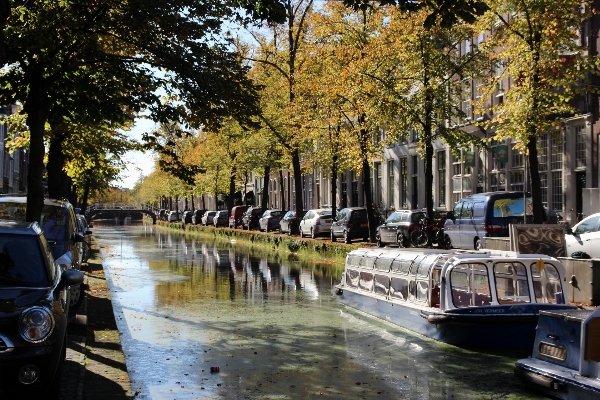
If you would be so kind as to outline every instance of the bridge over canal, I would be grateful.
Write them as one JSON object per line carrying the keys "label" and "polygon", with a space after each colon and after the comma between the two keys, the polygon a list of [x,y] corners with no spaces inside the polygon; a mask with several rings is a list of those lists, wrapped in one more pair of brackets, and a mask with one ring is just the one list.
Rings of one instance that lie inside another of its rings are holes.
{"label": "bridge over canal", "polygon": [[86,217],[91,221],[95,219],[114,219],[118,218],[122,225],[126,217],[131,217],[132,220],[137,219],[142,219],[143,215],[147,215],[152,218],[153,224],[156,224],[157,215],[154,212],[150,210],[132,207],[106,206],[97,206],[86,213]]}

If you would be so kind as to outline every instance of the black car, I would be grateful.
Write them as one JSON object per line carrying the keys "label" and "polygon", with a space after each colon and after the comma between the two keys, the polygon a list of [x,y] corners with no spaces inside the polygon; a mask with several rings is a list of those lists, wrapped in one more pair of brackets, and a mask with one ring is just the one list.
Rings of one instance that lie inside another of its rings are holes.
{"label": "black car", "polygon": [[298,229],[299,223],[298,218],[296,218],[296,211],[291,210],[286,213],[283,217],[280,222],[280,230],[281,234],[286,233],[290,235],[298,233]]}
{"label": "black car", "polygon": [[184,211],[182,215],[182,223],[183,225],[188,224],[192,224],[192,221],[193,211]]}
{"label": "black car", "polygon": [[160,208],[159,213],[158,217],[160,221],[161,220],[165,221],[167,216],[167,211],[165,209],[161,209]]}
{"label": "black car", "polygon": [[337,237],[342,237],[345,243],[351,243],[352,239],[357,238],[361,238],[365,241],[368,241],[369,236],[369,232],[367,214],[367,209],[364,207],[348,207],[338,211],[331,225],[331,240],[335,242]]}
{"label": "black car", "polygon": [[410,233],[419,228],[421,220],[426,217],[426,213],[422,211],[408,210],[399,210],[394,212],[386,219],[384,223],[377,228],[376,235],[376,243],[380,248],[386,244],[394,244],[400,247],[408,247],[410,244]]}
{"label": "black car", "polygon": [[195,225],[202,224],[202,218],[207,210],[194,210],[192,214],[192,221],[191,223]]}
{"label": "black car", "polygon": [[[53,199],[44,199],[44,204],[42,209],[40,225],[46,237],[50,244],[50,249],[54,258],[57,259],[67,252],[71,252],[72,267],[80,270],[83,259],[83,245],[85,232],[80,231],[79,224],[73,206],[67,200]],[[7,219],[19,221],[24,221],[26,212],[26,201],[28,199],[24,196],[8,196],[4,197],[0,197],[0,219]],[[70,299],[71,302],[70,307],[74,309],[78,308],[84,297],[81,285],[72,285]]]}
{"label": "black car", "polygon": [[263,213],[261,207],[250,207],[244,214],[242,218],[242,228],[245,230],[249,230],[254,229],[259,227],[259,220]]}
{"label": "black car", "polygon": [[66,337],[69,306],[70,286],[80,285],[83,280],[83,273],[67,266],[72,263],[68,253],[54,261],[48,240],[37,222],[32,223],[3,220],[0,224],[0,288],[2,303],[0,310],[0,398],[30,398],[59,399],[62,370],[66,354]]}

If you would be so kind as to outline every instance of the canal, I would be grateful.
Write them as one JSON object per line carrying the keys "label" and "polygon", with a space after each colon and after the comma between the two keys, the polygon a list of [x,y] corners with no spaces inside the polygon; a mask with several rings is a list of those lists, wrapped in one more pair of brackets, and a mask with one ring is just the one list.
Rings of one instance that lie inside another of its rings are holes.
{"label": "canal", "polygon": [[150,225],[102,227],[96,223],[94,235],[100,250],[133,390],[139,392],[136,398],[152,399],[241,398],[255,399],[338,398],[391,399],[520,399],[543,398],[523,387],[512,375],[515,361],[528,355],[529,351],[472,351],[442,344],[411,333],[390,323],[370,317],[340,304],[331,290],[342,272],[342,266],[328,263],[303,261],[292,255],[262,250],[224,241],[212,241],[159,229]]}

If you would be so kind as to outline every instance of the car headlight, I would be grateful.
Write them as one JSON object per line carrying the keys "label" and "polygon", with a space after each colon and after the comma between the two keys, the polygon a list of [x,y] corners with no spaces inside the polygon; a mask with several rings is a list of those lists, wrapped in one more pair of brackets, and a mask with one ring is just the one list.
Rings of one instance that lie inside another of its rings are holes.
{"label": "car headlight", "polygon": [[54,328],[54,318],[48,309],[43,307],[39,307],[35,306],[25,310],[19,318],[19,333],[25,340],[31,343],[39,343],[48,337]]}

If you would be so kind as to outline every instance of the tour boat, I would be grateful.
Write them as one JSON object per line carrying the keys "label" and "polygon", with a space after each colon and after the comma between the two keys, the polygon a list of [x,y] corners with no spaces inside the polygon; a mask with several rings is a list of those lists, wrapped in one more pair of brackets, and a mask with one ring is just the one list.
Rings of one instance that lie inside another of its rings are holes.
{"label": "tour boat", "polygon": [[415,249],[370,248],[351,251],[347,255],[345,268],[340,284],[336,286],[336,292],[344,304],[442,342],[462,346],[517,348],[532,348],[538,316],[541,310],[566,310],[577,308],[565,303],[564,295],[565,269],[559,260],[545,255],[519,253],[493,250],[477,251],[448,251],[433,249]]}
{"label": "tour boat", "polygon": [[594,310],[557,310],[540,312],[538,325],[532,357],[518,361],[514,373],[527,384],[555,398],[575,400],[583,400],[600,399],[600,309]]}

